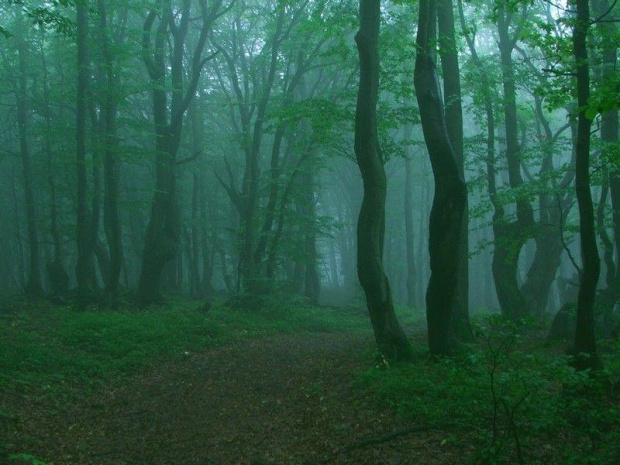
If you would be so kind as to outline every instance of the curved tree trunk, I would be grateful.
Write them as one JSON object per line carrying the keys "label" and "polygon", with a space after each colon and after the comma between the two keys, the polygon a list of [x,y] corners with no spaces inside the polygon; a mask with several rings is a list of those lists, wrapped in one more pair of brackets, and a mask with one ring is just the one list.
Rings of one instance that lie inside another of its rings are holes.
{"label": "curved tree trunk", "polygon": [[[461,177],[464,179],[463,127],[460,74],[454,24],[454,13],[452,0],[439,0],[438,5],[438,18],[440,53],[443,76],[446,126],[450,140],[458,165]],[[464,341],[473,341],[473,335],[469,318],[469,218],[467,206],[464,211],[461,238],[456,297],[453,310],[453,331],[457,339]]]}
{"label": "curved tree trunk", "polygon": [[376,109],[379,84],[379,59],[377,47],[380,21],[380,0],[360,0],[360,28],[355,37],[360,61],[360,76],[355,123],[355,153],[364,183],[364,195],[357,228],[358,252],[358,275],[365,294],[371,321],[378,347],[383,356],[391,360],[410,360],[413,354],[410,344],[396,317],[389,283],[383,267],[383,251],[385,228],[386,177],[381,152],[378,141]]}
{"label": "curved tree trunk", "polygon": [[[496,209],[494,220],[495,246],[493,261],[493,273],[499,302],[503,314],[511,318],[518,318],[531,313],[528,303],[519,286],[517,274],[519,256],[523,247],[529,238],[533,236],[535,224],[532,207],[528,199],[516,199],[517,219],[510,222],[504,217],[504,212]],[[510,33],[510,26],[515,19],[515,14],[505,4],[498,9],[498,25],[499,45],[502,73],[504,119],[506,138],[506,155],[510,188],[516,189],[524,184],[521,172],[520,149],[518,138],[518,127],[516,97],[516,87],[512,54],[519,33],[515,31],[512,37]],[[523,15],[519,20],[524,22],[527,6],[524,6]]]}
{"label": "curved tree trunk", "polygon": [[455,341],[452,325],[452,314],[457,296],[457,286],[462,238],[463,220],[467,204],[467,191],[447,131],[437,75],[434,50],[437,33],[437,6],[434,1],[422,0],[420,5],[417,40],[418,50],[416,59],[414,81],[424,136],[429,154],[435,180],[435,189],[429,224],[429,246],[431,274],[426,296],[429,343],[431,355],[446,355],[454,351]]}
{"label": "curved tree trunk", "polygon": [[591,120],[585,114],[590,93],[590,85],[587,42],[587,37],[589,22],[589,0],[576,0],[577,20],[573,33],[574,56],[576,61],[578,109],[579,108],[576,147],[576,193],[579,210],[580,239],[582,262],[582,270],[577,305],[577,318],[574,349],[576,355],[575,366],[579,369],[595,368],[601,364],[597,354],[594,324],[594,306],[600,269],[600,262],[596,240],[595,219],[591,193],[589,168],[590,162],[590,134]]}

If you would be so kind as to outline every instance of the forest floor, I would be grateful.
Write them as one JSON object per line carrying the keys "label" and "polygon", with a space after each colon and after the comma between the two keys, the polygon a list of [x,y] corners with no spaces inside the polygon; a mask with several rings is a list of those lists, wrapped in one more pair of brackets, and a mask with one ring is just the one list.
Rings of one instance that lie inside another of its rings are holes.
{"label": "forest floor", "polygon": [[550,465],[581,464],[620,464],[620,341],[599,341],[605,368],[595,376],[573,371],[561,349],[544,341],[544,327],[521,325],[487,316],[475,321],[477,340],[453,358],[429,359],[422,311],[397,309],[415,352],[414,362],[389,366],[378,356],[366,311],[355,307],[308,307],[298,302],[280,303],[257,310],[236,310],[219,304],[204,312],[200,302],[172,301],[146,309],[134,309],[128,301],[121,310],[106,310],[95,307],[79,312],[69,307],[55,307],[46,302],[0,303],[0,462],[13,465],[90,464],[400,464],[521,463]]}
{"label": "forest floor", "polygon": [[[446,431],[424,430],[427,425],[412,425],[390,409],[378,405],[367,392],[355,385],[356,374],[373,366],[374,348],[371,332],[307,332],[236,340],[218,347],[186,354],[128,377],[117,378],[90,393],[73,392],[70,398],[46,394],[41,388],[0,397],[0,441],[26,463],[69,464],[317,464],[318,463],[386,464],[419,463],[430,464],[460,463],[463,450],[445,441]],[[422,426],[422,432],[407,429]]]}

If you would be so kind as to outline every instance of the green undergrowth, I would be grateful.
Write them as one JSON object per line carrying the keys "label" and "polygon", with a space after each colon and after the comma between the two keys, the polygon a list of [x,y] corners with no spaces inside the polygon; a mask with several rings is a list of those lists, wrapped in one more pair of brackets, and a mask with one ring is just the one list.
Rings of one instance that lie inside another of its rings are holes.
{"label": "green undergrowth", "polygon": [[18,308],[2,311],[0,323],[0,391],[20,391],[43,388],[54,393],[72,385],[79,385],[83,392],[115,378],[132,374],[170,360],[239,340],[293,332],[368,331],[369,324],[362,311],[341,311],[331,308],[314,308],[298,304],[291,304],[254,311],[238,311],[215,304],[207,313],[199,311],[202,302],[171,302],[143,310],[134,310],[129,307],[118,311],[102,310],[95,308],[80,312],[64,307],[56,307],[45,304],[23,304]]}
{"label": "green undergrowth", "polygon": [[555,348],[531,345],[527,335],[531,328],[503,322],[496,317],[479,328],[477,341],[456,357],[430,361],[426,347],[416,344],[417,358],[414,363],[389,367],[379,366],[359,374],[357,381],[359,388],[370,391],[377,404],[391,407],[413,424],[436,426],[447,434],[444,443],[452,442],[466,451],[470,463],[620,464],[620,343],[602,343],[604,370],[596,374],[575,372],[570,366],[568,356],[560,355]]}

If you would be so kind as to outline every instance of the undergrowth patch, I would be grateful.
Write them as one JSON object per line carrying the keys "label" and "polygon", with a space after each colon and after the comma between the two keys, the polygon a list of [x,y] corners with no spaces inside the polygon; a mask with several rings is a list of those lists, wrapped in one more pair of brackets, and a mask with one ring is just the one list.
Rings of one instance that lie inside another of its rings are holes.
{"label": "undergrowth patch", "polygon": [[618,384],[620,346],[616,343],[603,348],[606,369],[600,373],[577,372],[569,366],[568,358],[548,350],[526,350],[521,339],[528,331],[527,326],[503,322],[499,319],[490,319],[480,328],[478,341],[458,356],[439,360],[429,360],[425,347],[417,346],[418,355],[417,362],[389,367],[376,367],[360,374],[356,382],[362,389],[369,390],[377,403],[391,407],[415,424],[444,425],[449,433],[455,426],[460,433],[447,436],[447,441],[456,441],[473,449],[470,458],[473,463],[512,463],[613,464],[620,463],[620,416]]}
{"label": "undergrowth patch", "polygon": [[202,302],[174,302],[138,311],[129,307],[118,311],[102,310],[95,308],[80,312],[64,307],[51,307],[46,304],[25,304],[6,315],[0,328],[0,390],[7,392],[42,388],[53,391],[58,391],[70,385],[80,384],[83,389],[89,389],[116,377],[132,374],[162,362],[237,340],[301,331],[340,331],[359,332],[368,331],[369,324],[361,312],[341,311],[329,308],[314,308],[294,304],[253,311],[240,311],[215,305],[206,313],[198,311]]}

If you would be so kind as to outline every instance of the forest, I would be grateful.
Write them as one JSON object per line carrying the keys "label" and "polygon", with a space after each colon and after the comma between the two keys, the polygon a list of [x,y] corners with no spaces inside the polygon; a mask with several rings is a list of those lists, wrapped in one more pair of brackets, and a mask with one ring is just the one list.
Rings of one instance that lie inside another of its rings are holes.
{"label": "forest", "polygon": [[583,464],[620,464],[620,1],[611,0],[0,0],[0,464]]}

